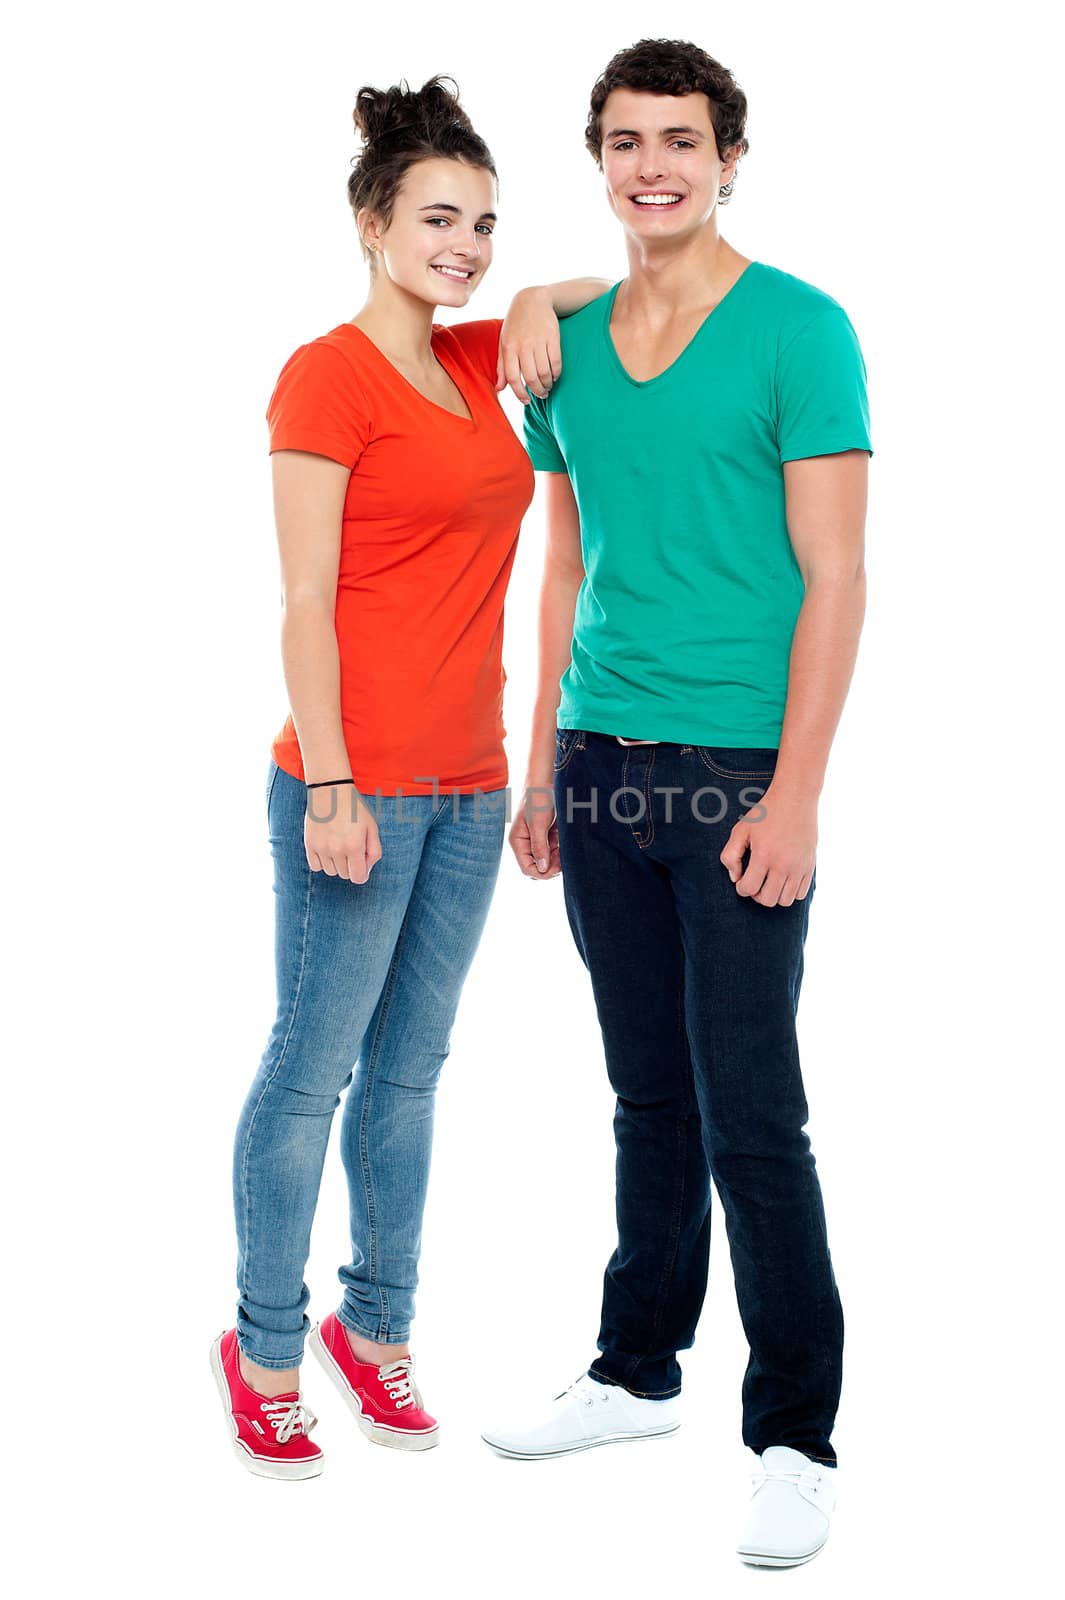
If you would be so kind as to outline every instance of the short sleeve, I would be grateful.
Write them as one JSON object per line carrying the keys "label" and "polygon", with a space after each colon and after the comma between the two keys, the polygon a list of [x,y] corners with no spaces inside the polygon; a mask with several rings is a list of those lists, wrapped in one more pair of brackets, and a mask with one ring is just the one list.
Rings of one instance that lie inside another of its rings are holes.
{"label": "short sleeve", "polygon": [[551,426],[547,399],[533,396],[524,408],[523,417],[524,444],[534,469],[552,472],[567,472],[567,467]]}
{"label": "short sleeve", "polygon": [[269,428],[269,452],[289,449],[321,454],[353,469],[369,439],[369,424],[362,387],[354,368],[341,351],[321,339],[299,347],[282,368],[265,413]]}
{"label": "short sleeve", "polygon": [[497,374],[499,342],[503,319],[483,319],[448,325],[447,330],[472,365],[487,378],[494,388]]}
{"label": "short sleeve", "polygon": [[856,448],[872,452],[865,363],[854,328],[842,307],[832,306],[819,312],[791,339],[778,356],[776,372],[777,440],[780,461],[837,453]]}

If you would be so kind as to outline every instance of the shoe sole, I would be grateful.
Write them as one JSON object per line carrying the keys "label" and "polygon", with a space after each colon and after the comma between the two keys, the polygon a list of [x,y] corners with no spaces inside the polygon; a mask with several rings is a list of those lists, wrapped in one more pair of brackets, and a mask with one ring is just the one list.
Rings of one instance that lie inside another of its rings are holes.
{"label": "shoe sole", "polygon": [[230,1394],[221,1363],[220,1347],[224,1332],[212,1344],[210,1350],[210,1364],[223,1404],[230,1441],[238,1457],[247,1470],[257,1476],[285,1481],[297,1481],[320,1475],[323,1469],[324,1454],[307,1463],[291,1462],[264,1462],[253,1456],[239,1439],[232,1411]]}
{"label": "shoe sole", "polygon": [[363,1410],[357,1394],[352,1391],[342,1370],[321,1338],[317,1324],[308,1335],[308,1343],[314,1355],[342,1396],[364,1435],[373,1443],[390,1448],[412,1451],[423,1451],[439,1445],[440,1426],[423,1433],[404,1432],[374,1422]]}
{"label": "shoe sole", "polygon": [[794,1557],[788,1556],[776,1556],[746,1551],[741,1548],[737,1552],[744,1563],[748,1565],[781,1568],[803,1564],[814,1558],[824,1548],[827,1538],[817,1548],[806,1554]]}
{"label": "shoe sole", "polygon": [[501,1445],[486,1435],[481,1435],[482,1440],[500,1455],[513,1459],[549,1459],[559,1456],[575,1453],[602,1445],[620,1442],[638,1442],[670,1436],[679,1429],[681,1423],[675,1422],[669,1427],[637,1434],[614,1434],[565,1445],[553,1450],[535,1451],[520,1451]]}

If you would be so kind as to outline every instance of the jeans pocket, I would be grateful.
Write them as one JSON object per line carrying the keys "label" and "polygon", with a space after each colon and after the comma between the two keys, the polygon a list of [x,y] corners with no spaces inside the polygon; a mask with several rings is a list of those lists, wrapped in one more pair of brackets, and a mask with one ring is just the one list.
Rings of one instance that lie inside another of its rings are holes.
{"label": "jeans pocket", "polygon": [[554,766],[554,770],[557,774],[566,767],[578,747],[580,730],[570,729],[556,729],[556,740]]}
{"label": "jeans pocket", "polygon": [[762,748],[696,746],[699,756],[708,770],[720,777],[743,780],[758,779],[769,779],[773,777],[779,752],[777,748],[766,747]]}

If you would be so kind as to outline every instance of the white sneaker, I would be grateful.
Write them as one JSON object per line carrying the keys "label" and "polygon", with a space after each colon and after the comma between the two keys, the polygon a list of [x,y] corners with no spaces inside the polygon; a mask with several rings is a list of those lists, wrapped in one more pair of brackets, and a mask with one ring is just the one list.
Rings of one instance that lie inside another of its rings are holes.
{"label": "white sneaker", "polygon": [[657,1401],[636,1397],[618,1385],[601,1383],[584,1374],[554,1400],[549,1414],[517,1425],[498,1427],[482,1433],[483,1440],[502,1455],[522,1459],[540,1459],[566,1454],[604,1444],[669,1435],[679,1428],[675,1396]]}
{"label": "white sneaker", "polygon": [[791,1447],[773,1446],[761,1453],[761,1468],[752,1475],[753,1492],[747,1520],[736,1550],[746,1563],[760,1566],[787,1567],[808,1561],[821,1550],[828,1538],[830,1520],[836,1497],[836,1469],[813,1460]]}

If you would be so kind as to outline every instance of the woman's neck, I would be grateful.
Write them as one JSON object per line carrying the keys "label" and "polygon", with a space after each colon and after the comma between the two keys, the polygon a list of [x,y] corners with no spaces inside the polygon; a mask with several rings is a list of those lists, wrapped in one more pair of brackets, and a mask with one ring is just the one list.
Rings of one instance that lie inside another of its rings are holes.
{"label": "woman's neck", "polygon": [[360,311],[351,321],[397,364],[413,368],[426,367],[434,363],[431,341],[433,317],[436,307],[429,302],[399,287],[379,269],[380,281],[372,283],[366,302]]}

